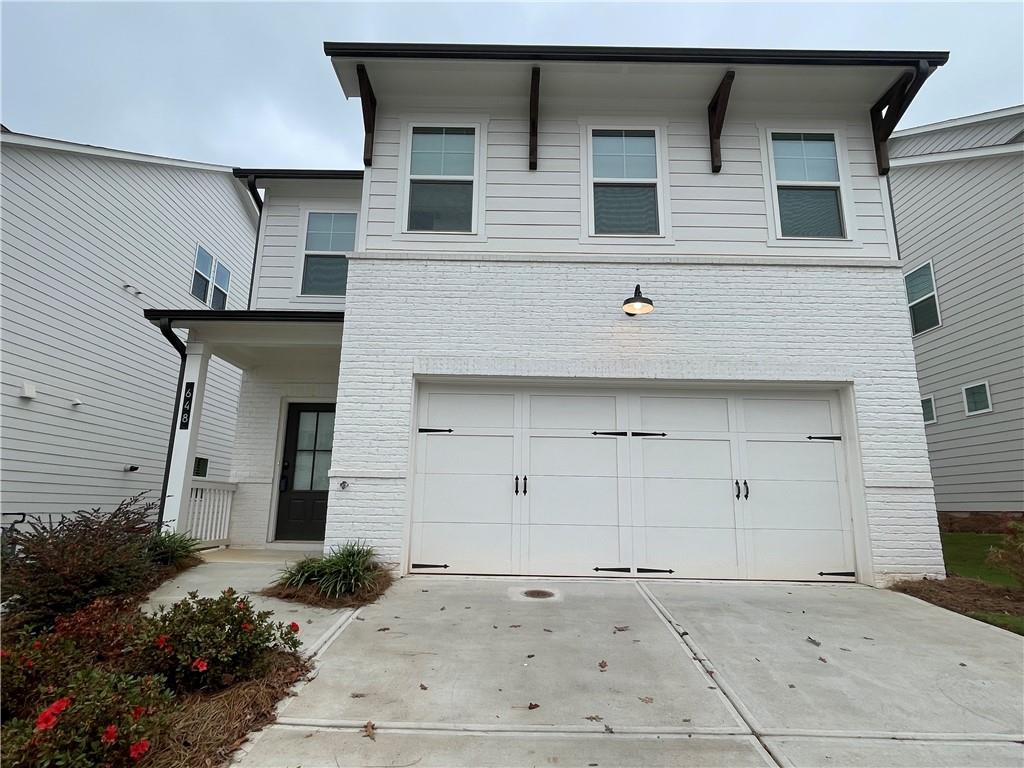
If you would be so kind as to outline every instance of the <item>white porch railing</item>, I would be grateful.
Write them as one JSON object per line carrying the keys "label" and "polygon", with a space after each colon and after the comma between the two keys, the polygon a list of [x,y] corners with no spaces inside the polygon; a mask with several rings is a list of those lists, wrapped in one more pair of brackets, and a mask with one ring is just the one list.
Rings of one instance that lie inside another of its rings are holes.
{"label": "white porch railing", "polygon": [[186,527],[189,534],[205,545],[228,544],[229,526],[233,497],[237,487],[232,483],[198,480],[193,480],[189,500]]}

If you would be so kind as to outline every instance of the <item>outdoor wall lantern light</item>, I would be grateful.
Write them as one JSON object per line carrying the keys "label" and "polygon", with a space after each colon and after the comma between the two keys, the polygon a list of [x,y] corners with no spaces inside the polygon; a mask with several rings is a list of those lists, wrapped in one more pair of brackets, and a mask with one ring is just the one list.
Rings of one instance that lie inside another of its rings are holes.
{"label": "outdoor wall lantern light", "polygon": [[637,284],[633,295],[625,299],[623,303],[623,311],[630,316],[643,315],[651,313],[654,309],[653,301],[642,295],[640,285]]}

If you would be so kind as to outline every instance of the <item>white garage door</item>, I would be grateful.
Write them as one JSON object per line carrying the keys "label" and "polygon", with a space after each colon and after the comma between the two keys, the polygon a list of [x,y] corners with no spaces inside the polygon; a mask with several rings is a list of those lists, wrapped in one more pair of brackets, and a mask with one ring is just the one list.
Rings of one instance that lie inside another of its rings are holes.
{"label": "white garage door", "polygon": [[829,392],[732,392],[489,388],[425,385],[419,398],[410,570],[418,572],[549,575],[605,575],[745,579],[845,580],[854,578],[853,540],[846,492],[837,395]]}

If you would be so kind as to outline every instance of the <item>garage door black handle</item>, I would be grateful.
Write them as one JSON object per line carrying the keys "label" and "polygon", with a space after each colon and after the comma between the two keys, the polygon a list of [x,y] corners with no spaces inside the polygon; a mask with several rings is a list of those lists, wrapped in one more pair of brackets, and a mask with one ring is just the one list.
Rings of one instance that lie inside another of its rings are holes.
{"label": "garage door black handle", "polygon": [[524,475],[523,480],[523,495],[525,496],[527,493],[527,476]]}
{"label": "garage door black handle", "polygon": [[743,481],[744,493],[744,499],[748,499],[749,497],[749,488],[748,484],[746,480]]}
{"label": "garage door black handle", "polygon": [[517,474],[515,477],[515,492],[514,490],[515,495],[519,495],[519,479]]}
{"label": "garage door black handle", "polygon": [[735,498],[740,499],[741,492],[740,485],[739,481],[733,481],[735,482],[736,494]]}

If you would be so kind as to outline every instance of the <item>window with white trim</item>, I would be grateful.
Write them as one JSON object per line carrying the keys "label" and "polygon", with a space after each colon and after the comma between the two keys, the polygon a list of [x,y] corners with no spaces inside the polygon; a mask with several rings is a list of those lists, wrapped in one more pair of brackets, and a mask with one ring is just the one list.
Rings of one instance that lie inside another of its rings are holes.
{"label": "window with white trim", "polygon": [[661,165],[658,155],[656,130],[648,129],[617,129],[593,128],[590,132],[591,154],[591,209],[593,213],[593,234],[598,235],[660,235],[661,229],[659,182]]}
{"label": "window with white trim", "polygon": [[941,321],[931,262],[927,262],[905,275],[905,286],[911,320],[913,335],[919,334],[941,325]]}
{"label": "window with white trim", "polygon": [[984,381],[962,387],[962,393],[965,411],[968,416],[973,415],[990,412],[992,408],[988,382]]}
{"label": "window with white trim", "polygon": [[476,180],[476,129],[472,127],[447,127],[413,126],[411,136],[407,228],[408,232],[436,232],[471,233],[474,229],[474,207]]}
{"label": "window with white trim", "polygon": [[300,291],[301,295],[320,296],[344,296],[346,292],[348,264],[347,254],[355,248],[356,213],[308,212],[303,267]]}
{"label": "window with white trim", "polygon": [[230,287],[231,276],[230,269],[215,258],[200,245],[197,244],[191,288],[191,294],[200,301],[216,310],[222,310],[226,308]]}
{"label": "window with white trim", "polygon": [[779,230],[782,237],[803,238],[841,239],[846,237],[836,136],[831,133],[770,132],[771,138],[775,193],[779,216]]}
{"label": "window with white trim", "polygon": [[937,421],[935,411],[934,398],[930,396],[921,399],[922,414],[924,423],[927,424],[935,423]]}

